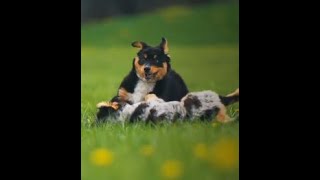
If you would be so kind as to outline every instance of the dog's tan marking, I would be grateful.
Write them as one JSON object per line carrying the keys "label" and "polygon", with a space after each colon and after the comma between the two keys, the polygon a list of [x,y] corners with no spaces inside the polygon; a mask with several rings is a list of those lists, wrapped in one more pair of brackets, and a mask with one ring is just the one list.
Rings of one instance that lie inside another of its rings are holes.
{"label": "dog's tan marking", "polygon": [[136,41],[132,43],[132,46],[140,49],[143,49],[145,45],[144,46],[145,43],[138,41]]}
{"label": "dog's tan marking", "polygon": [[165,61],[163,64],[163,67],[151,66],[151,72],[152,74],[157,73],[155,77],[156,80],[160,80],[164,78],[163,77],[167,74],[167,64]]}
{"label": "dog's tan marking", "polygon": [[142,78],[144,78],[144,65],[141,65],[137,62],[139,61],[139,57],[135,57],[134,63],[135,67],[135,69],[138,75]]}
{"label": "dog's tan marking", "polygon": [[129,98],[129,94],[131,94],[124,89],[125,88],[120,88],[118,91],[118,96],[119,96],[121,101],[127,101]]}
{"label": "dog's tan marking", "polygon": [[116,110],[120,109],[119,108],[119,106],[118,102],[112,102],[112,103],[111,107]]}
{"label": "dog's tan marking", "polygon": [[228,94],[227,97],[235,96],[239,96],[239,88],[237,89],[232,93]]}
{"label": "dog's tan marking", "polygon": [[147,54],[143,54],[144,58],[147,58]]}
{"label": "dog's tan marking", "polygon": [[106,107],[110,107],[110,102],[101,102],[96,105],[97,108]]}
{"label": "dog's tan marking", "polygon": [[168,45],[168,41],[164,38],[163,38],[161,43],[161,47],[163,48],[165,54],[167,54],[169,51]]}
{"label": "dog's tan marking", "polygon": [[97,108],[106,107],[111,107],[116,110],[119,108],[119,104],[116,102],[101,102],[97,104]]}
{"label": "dog's tan marking", "polygon": [[225,106],[221,105],[223,106],[218,107],[220,108],[218,113],[216,117],[218,119],[216,120],[222,123],[226,123],[231,121],[231,118],[227,115],[227,111]]}
{"label": "dog's tan marking", "polygon": [[158,99],[158,97],[154,94],[147,94],[144,99],[146,101],[152,101]]}
{"label": "dog's tan marking", "polygon": [[119,108],[119,104],[116,102],[112,102],[111,105],[112,108],[116,110],[120,109]]}

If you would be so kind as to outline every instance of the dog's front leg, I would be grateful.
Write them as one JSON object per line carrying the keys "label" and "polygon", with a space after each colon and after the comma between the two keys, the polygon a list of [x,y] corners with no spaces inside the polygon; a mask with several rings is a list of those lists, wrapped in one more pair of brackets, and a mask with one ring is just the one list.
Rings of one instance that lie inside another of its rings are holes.
{"label": "dog's front leg", "polygon": [[128,104],[132,104],[132,102],[130,101],[132,98],[132,94],[127,91],[126,89],[122,88],[121,87],[118,91],[118,96],[120,100],[120,101],[130,103]]}

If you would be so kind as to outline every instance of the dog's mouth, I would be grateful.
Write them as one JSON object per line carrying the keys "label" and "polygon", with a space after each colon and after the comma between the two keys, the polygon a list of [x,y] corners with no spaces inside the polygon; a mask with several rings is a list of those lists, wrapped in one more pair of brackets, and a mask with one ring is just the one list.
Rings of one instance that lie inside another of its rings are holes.
{"label": "dog's mouth", "polygon": [[146,81],[149,81],[155,79],[156,76],[158,72],[153,73],[149,72],[151,73],[145,73],[145,77]]}

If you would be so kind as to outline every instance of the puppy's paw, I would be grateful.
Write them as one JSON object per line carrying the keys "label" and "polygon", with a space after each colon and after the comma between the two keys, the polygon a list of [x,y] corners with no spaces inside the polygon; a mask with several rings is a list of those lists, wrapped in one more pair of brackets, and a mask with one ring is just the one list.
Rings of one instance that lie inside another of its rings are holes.
{"label": "puppy's paw", "polygon": [[144,98],[145,101],[152,101],[158,99],[158,97],[154,94],[147,94]]}

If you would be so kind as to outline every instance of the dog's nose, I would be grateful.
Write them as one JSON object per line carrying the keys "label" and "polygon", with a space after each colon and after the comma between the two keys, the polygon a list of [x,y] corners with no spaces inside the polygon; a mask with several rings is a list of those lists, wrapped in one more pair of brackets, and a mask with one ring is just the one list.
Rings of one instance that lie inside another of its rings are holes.
{"label": "dog's nose", "polygon": [[150,71],[150,67],[146,66],[145,68],[144,66],[144,71],[147,73],[151,72]]}

